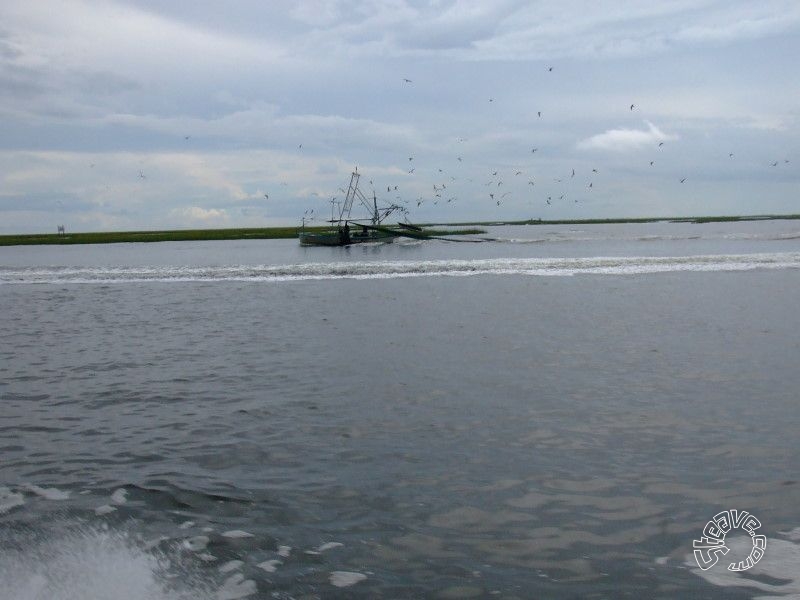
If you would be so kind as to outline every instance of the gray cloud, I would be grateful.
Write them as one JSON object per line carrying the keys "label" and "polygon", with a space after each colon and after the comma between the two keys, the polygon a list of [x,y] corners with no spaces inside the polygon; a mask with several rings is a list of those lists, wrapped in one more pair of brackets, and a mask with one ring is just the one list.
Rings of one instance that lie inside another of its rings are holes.
{"label": "gray cloud", "polygon": [[[686,176],[736,212],[758,212],[754,198],[793,210],[784,187],[797,179],[800,150],[794,57],[799,53],[800,6],[786,0],[759,3],[685,0],[622,4],[606,0],[591,5],[575,0],[524,2],[329,0],[308,3],[243,1],[234,8],[209,2],[137,0],[43,1],[35,3],[6,3],[0,6],[0,193],[0,228],[34,228],[48,215],[68,214],[85,227],[145,227],[194,221],[208,225],[289,224],[311,207],[323,211],[356,164],[379,195],[411,205],[419,219],[458,220],[501,217],[641,215],[665,206],[708,213],[713,206],[675,202],[678,178]],[[505,192],[502,209],[492,202],[486,184],[491,180]],[[547,207],[546,196],[576,195],[581,202]],[[444,185],[455,201],[438,203],[432,187]],[[780,157],[791,161],[780,171],[768,166]],[[759,181],[758,194],[745,193],[748,181]]]}

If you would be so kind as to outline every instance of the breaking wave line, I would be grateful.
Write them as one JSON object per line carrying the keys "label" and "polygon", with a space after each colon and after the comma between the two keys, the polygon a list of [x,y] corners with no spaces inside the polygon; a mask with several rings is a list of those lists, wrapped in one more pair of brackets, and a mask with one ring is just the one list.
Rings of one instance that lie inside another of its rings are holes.
{"label": "breaking wave line", "polygon": [[508,258],[457,260],[338,262],[277,265],[195,266],[98,267],[0,267],[0,284],[111,284],[153,282],[270,282],[349,279],[381,279],[431,276],[510,275],[551,276],[598,275],[627,275],[678,272],[744,271],[758,269],[800,269],[800,252],[720,255],[556,258]]}

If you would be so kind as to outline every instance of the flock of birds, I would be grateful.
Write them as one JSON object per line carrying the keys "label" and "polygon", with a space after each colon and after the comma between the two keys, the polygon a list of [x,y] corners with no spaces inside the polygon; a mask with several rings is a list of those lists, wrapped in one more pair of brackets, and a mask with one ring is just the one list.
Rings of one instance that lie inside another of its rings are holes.
{"label": "flock of birds", "polygon": [[[466,152],[454,156],[453,165],[447,169],[439,168],[419,168],[415,156],[408,156],[405,168],[395,168],[399,175],[404,171],[404,177],[398,182],[389,182],[384,193],[381,186],[369,179],[370,193],[407,214],[409,206],[421,207],[428,205],[451,204],[459,200],[459,187],[463,192],[463,183],[469,184],[470,198],[484,196],[487,201],[497,207],[501,206],[507,198],[519,192],[511,191],[521,189],[518,178],[524,181],[531,193],[526,195],[532,201],[534,187],[539,186],[545,189],[540,198],[544,206],[550,206],[554,203],[570,200],[576,204],[595,189],[595,181],[601,171],[595,166],[583,176],[581,183],[576,183],[576,168],[570,168],[568,172],[551,178],[543,178],[533,174],[534,166],[524,167],[506,165],[504,169],[494,168],[479,182],[472,178],[463,176]],[[331,218],[335,219],[344,197],[335,194],[330,196]],[[314,212],[313,208],[303,214],[304,222],[319,218],[321,211]],[[529,160],[540,152],[540,147],[530,147]],[[788,159],[768,163],[772,167],[789,163]],[[659,140],[654,148],[661,152],[665,146],[665,141]],[[638,106],[632,102],[627,108],[630,113],[638,110]],[[403,85],[414,85],[413,79],[402,78]],[[428,179],[428,183],[422,184],[420,175],[423,171]],[[404,192],[409,188],[414,188],[413,199]],[[690,179],[686,175],[677,181],[683,185]],[[144,172],[139,170],[138,176],[141,181],[146,179]],[[536,110],[537,119],[543,119],[543,111]],[[457,144],[466,144],[467,139],[458,137]],[[476,191],[478,183],[486,189],[483,193]],[[270,200],[270,192],[263,192],[263,199]],[[656,158],[648,161],[650,167],[655,167]],[[490,104],[495,103],[495,98],[491,96],[487,99]],[[297,150],[303,151],[303,143],[298,143]],[[551,74],[555,68],[548,66],[546,71]],[[410,178],[415,178],[414,185],[408,186]],[[186,134],[183,139],[188,142],[192,137]],[[733,159],[735,154],[729,151],[728,158]],[[311,192],[311,196],[320,197],[319,193]],[[339,187],[339,192],[346,194],[345,190]],[[480,170],[476,169],[470,172],[474,174]],[[419,192],[426,187],[428,192]]]}

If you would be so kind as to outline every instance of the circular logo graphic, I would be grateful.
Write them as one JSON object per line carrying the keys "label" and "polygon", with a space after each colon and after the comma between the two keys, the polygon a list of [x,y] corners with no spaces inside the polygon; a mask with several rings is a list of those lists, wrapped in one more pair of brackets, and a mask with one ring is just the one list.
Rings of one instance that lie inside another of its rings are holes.
{"label": "circular logo graphic", "polygon": [[730,563],[727,568],[731,571],[745,571],[757,564],[764,555],[766,547],[766,536],[755,533],[761,526],[760,521],[748,512],[733,509],[719,512],[704,527],[702,537],[698,540],[693,540],[694,556],[699,567],[704,571],[715,565],[718,561],[720,554],[727,555],[730,550],[725,544],[725,537],[730,531],[739,529],[749,534],[752,540],[752,548],[747,558],[737,563]]}

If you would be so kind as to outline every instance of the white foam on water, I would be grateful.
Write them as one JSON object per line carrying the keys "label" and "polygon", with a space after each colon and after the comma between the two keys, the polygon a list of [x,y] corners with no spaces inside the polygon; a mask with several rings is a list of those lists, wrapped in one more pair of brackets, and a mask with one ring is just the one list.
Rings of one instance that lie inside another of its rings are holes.
{"label": "white foam on water", "polygon": [[150,549],[154,548],[158,546],[163,542],[169,539],[167,536],[162,535],[157,538],[150,540],[145,540],[144,545],[145,549]]}
{"label": "white foam on water", "polygon": [[363,573],[343,571],[335,571],[330,573],[330,583],[336,587],[349,587],[368,578]]}
{"label": "white foam on water", "polygon": [[120,488],[115,490],[111,496],[111,503],[117,505],[121,505],[127,503],[127,492],[124,488]]}
{"label": "white foam on water", "polygon": [[196,524],[195,523],[194,521],[186,521],[182,523],[179,526],[180,529],[187,529],[192,527]]}
{"label": "white foam on water", "polygon": [[25,504],[24,496],[17,492],[12,492],[9,488],[0,486],[0,514],[4,514],[17,507],[22,506]]}
{"label": "white foam on water", "polygon": [[196,536],[187,539],[182,542],[182,547],[190,551],[195,552],[199,552],[205,550],[210,540],[207,536]]}
{"label": "white foam on water", "polygon": [[238,539],[249,538],[254,537],[254,534],[245,531],[239,530],[229,530],[231,531],[224,532],[221,536],[231,539]]}
{"label": "white foam on water", "polygon": [[335,548],[344,546],[343,544],[338,542],[328,542],[323,544],[316,548],[316,552],[323,552]]}
{"label": "white foam on water", "polygon": [[116,508],[107,504],[97,507],[94,512],[98,515],[104,515],[108,514],[117,510]]}
{"label": "white foam on water", "polygon": [[65,500],[70,498],[70,491],[63,491],[56,488],[44,488],[31,484],[26,484],[22,487],[32,493],[48,500]]}
{"label": "white foam on water", "polygon": [[50,537],[45,542],[33,543],[21,550],[5,547],[0,554],[0,600],[149,600],[210,600],[214,598],[213,587],[200,579],[188,575],[176,576],[174,569],[179,566],[162,555],[146,551],[130,539],[126,534],[99,530],[83,530]]}
{"label": "white foam on water", "polygon": [[232,560],[225,563],[218,568],[218,571],[222,573],[228,573],[232,571],[237,570],[244,564],[242,560]]}
{"label": "white foam on water", "polygon": [[218,591],[216,596],[217,600],[235,600],[249,596],[257,592],[257,587],[254,581],[244,579],[244,575],[240,573],[235,573],[226,580]]}
{"label": "white foam on water", "polygon": [[291,555],[290,554],[292,548],[290,546],[284,545],[280,545],[277,550],[277,554],[282,557],[287,558]]}
{"label": "white foam on water", "polygon": [[584,274],[607,275],[627,275],[674,272],[744,271],[758,269],[800,269],[800,252],[770,253],[676,256],[660,256],[512,258],[457,260],[401,261],[375,261],[273,265],[252,265],[185,267],[167,266],[110,268],[106,267],[73,267],[0,268],[0,284],[63,283],[207,282],[220,281],[279,282],[311,280],[350,279],[381,279],[441,276],[465,276],[487,274],[507,275],[568,276]]}
{"label": "white foam on water", "polygon": [[275,572],[278,566],[283,564],[282,561],[276,559],[272,559],[263,562],[256,565],[258,568],[262,569],[267,572]]}

